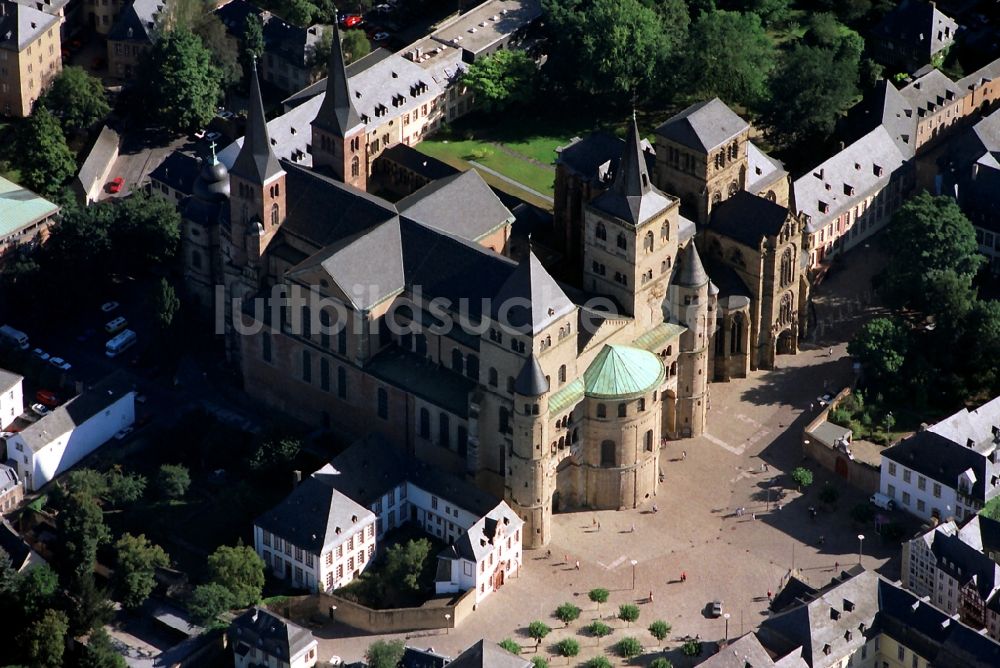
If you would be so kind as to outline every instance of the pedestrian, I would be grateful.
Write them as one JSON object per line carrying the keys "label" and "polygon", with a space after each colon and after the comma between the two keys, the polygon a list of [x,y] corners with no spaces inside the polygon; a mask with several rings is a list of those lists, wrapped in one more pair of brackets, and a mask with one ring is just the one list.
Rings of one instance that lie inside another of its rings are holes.
{"label": "pedestrian", "polygon": [[593,519],[592,517],[592,526],[595,527],[596,527],[598,522],[595,516]]}
{"label": "pedestrian", "polygon": [[658,513],[658,508],[657,504],[654,503],[652,507],[653,514]]}
{"label": "pedestrian", "polygon": [[771,590],[768,590],[767,593],[767,597],[770,603],[773,597],[773,594]]}
{"label": "pedestrian", "polygon": [[576,562],[575,560],[575,570],[580,570],[580,563],[578,559]]}
{"label": "pedestrian", "polygon": [[839,570],[839,562],[835,561],[834,571]]}
{"label": "pedestrian", "polygon": [[601,524],[598,520],[597,525],[597,531],[600,532],[601,528]]}
{"label": "pedestrian", "polygon": [[635,531],[635,527],[634,523],[631,524],[630,533],[634,533]]}
{"label": "pedestrian", "polygon": [[548,549],[546,555],[547,558],[551,558],[552,554],[551,549]]}
{"label": "pedestrian", "polygon": [[763,464],[764,472],[769,472],[769,466],[766,462]]}
{"label": "pedestrian", "polygon": [[652,590],[650,590],[649,595],[649,603],[652,603],[653,601],[653,594]]}
{"label": "pedestrian", "polygon": [[686,572],[682,571],[681,576],[681,582],[686,582]]}
{"label": "pedestrian", "polygon": [[809,406],[809,410],[810,412],[814,411],[814,403],[812,402],[810,402]]}
{"label": "pedestrian", "polygon": [[682,460],[686,460],[686,456],[687,456],[686,450],[683,450],[682,453]]}
{"label": "pedestrian", "polygon": [[781,510],[782,506],[782,505],[779,501],[776,505],[776,510],[779,511]]}
{"label": "pedestrian", "polygon": [[756,521],[757,517],[756,518],[756,513],[752,513],[752,520],[755,521]]}
{"label": "pedestrian", "polygon": [[829,357],[833,357],[834,351],[835,350],[831,347],[829,350]]}

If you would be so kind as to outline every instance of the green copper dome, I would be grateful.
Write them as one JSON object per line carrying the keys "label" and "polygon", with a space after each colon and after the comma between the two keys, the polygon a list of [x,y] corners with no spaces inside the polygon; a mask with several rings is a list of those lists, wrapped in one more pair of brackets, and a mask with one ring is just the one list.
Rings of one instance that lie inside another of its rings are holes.
{"label": "green copper dome", "polygon": [[584,373],[584,391],[586,396],[605,399],[626,399],[638,397],[654,389],[662,383],[665,372],[660,359],[652,353],[636,348],[618,345],[606,345]]}

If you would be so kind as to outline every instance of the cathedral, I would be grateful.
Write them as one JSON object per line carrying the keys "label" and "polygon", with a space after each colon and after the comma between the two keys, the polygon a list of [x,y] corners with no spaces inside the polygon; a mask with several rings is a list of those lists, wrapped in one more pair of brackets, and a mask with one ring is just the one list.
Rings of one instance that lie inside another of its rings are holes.
{"label": "cathedral", "polygon": [[[655,150],[641,138],[634,117],[624,140],[607,137],[589,157],[597,175],[567,171],[574,149],[563,150],[558,168],[556,213],[565,263],[551,273],[530,248],[516,261],[510,257],[512,214],[474,170],[434,181],[394,203],[369,193],[365,127],[356,110],[335,36],[325,97],[311,125],[312,167],[276,158],[265,120],[257,75],[252,73],[247,130],[238,154],[229,170],[213,156],[205,161],[182,207],[184,270],[189,297],[214,306],[229,357],[239,368],[247,393],[272,409],[351,438],[377,432],[407,453],[465,478],[504,499],[525,522],[524,546],[537,549],[551,541],[551,514],[562,509],[631,509],[656,497],[660,476],[658,454],[663,441],[704,434],[711,382],[745,376],[750,369],[770,367],[776,353],[794,352],[805,325],[801,306],[808,295],[801,258],[802,223],[787,208],[787,175],[748,140],[748,127],[716,100],[710,109],[727,123],[708,133],[661,126]],[[674,121],[689,124],[697,109]]]}

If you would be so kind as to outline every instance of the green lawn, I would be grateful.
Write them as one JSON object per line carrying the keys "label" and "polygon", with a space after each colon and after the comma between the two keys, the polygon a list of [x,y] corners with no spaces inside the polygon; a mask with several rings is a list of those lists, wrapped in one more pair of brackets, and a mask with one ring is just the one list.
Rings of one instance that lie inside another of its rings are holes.
{"label": "green lawn", "polygon": [[554,169],[541,167],[525,159],[510,155],[487,140],[466,140],[430,139],[417,144],[417,149],[425,154],[439,159],[455,166],[472,161],[476,162],[545,195],[553,196]]}

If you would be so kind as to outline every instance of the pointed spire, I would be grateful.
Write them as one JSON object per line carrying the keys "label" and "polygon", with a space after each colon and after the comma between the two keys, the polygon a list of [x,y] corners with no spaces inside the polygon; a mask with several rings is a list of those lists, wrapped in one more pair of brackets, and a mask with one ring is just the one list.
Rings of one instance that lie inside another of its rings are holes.
{"label": "pointed spire", "polygon": [[494,300],[492,315],[495,320],[508,327],[527,333],[536,334],[556,320],[564,316],[575,308],[574,304],[542,265],[533,252],[529,251],[527,257],[521,261],[500,288]]}
{"label": "pointed spire", "polygon": [[682,263],[674,284],[680,287],[700,287],[709,282],[709,277],[705,270],[693,240],[688,243],[684,250]]}
{"label": "pointed spire", "polygon": [[257,184],[263,184],[283,171],[271,148],[270,138],[268,134],[256,66],[256,59],[252,65],[250,77],[250,93],[248,101],[248,117],[243,145],[229,172]]}
{"label": "pointed spire", "polygon": [[324,98],[313,124],[339,137],[344,138],[361,123],[360,117],[354,106],[348,84],[338,26],[334,22],[332,43],[328,65],[328,74]]}
{"label": "pointed spire", "polygon": [[546,378],[533,352],[526,361],[521,370],[514,384],[514,389],[515,393],[527,397],[536,397],[545,394],[549,388],[549,382]]}
{"label": "pointed spire", "polygon": [[612,187],[618,194],[624,197],[639,197],[651,191],[648,169],[641,143],[641,139],[637,127],[636,112],[633,108],[632,119],[624,149]]}

